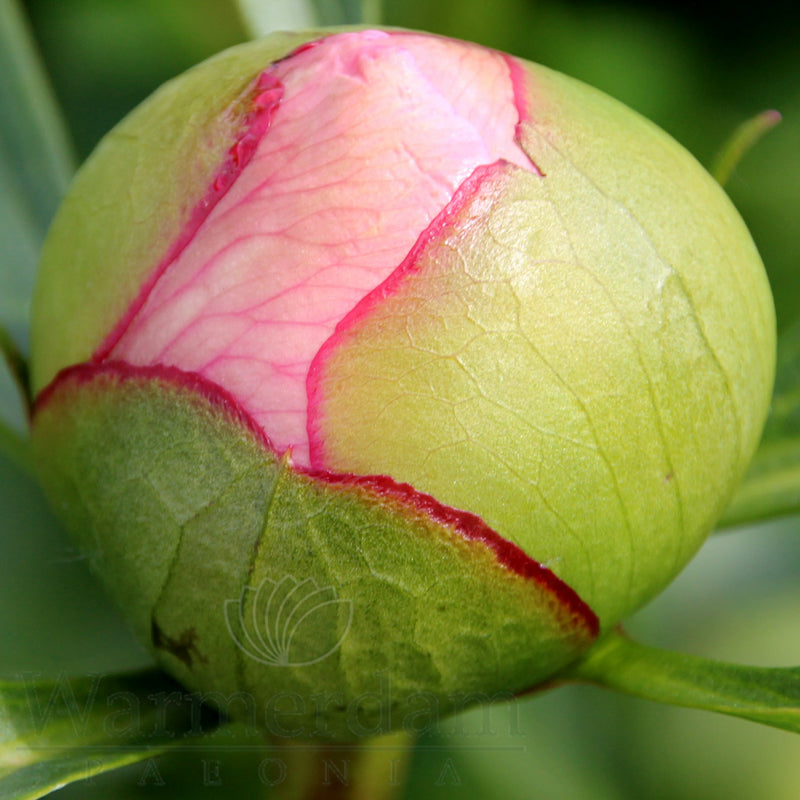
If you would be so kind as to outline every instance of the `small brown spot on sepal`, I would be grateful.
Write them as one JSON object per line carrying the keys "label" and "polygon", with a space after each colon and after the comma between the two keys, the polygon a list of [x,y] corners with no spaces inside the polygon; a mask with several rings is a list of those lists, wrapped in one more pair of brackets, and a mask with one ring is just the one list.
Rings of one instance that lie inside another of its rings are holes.
{"label": "small brown spot on sepal", "polygon": [[194,659],[205,664],[208,660],[196,647],[197,634],[195,628],[191,627],[183,631],[176,637],[172,637],[165,633],[154,619],[151,619],[151,638],[154,646],[158,649],[164,650],[170,653],[191,669]]}

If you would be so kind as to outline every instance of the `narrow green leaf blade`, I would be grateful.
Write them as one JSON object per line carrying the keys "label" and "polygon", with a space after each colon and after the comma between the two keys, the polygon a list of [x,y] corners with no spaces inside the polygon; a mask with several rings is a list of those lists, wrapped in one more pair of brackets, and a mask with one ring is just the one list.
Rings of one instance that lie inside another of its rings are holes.
{"label": "narrow green leaf blade", "polygon": [[69,783],[156,756],[171,746],[186,744],[187,737],[210,731],[218,721],[212,713],[202,717],[191,695],[184,694],[174,682],[156,669],[132,674],[38,681],[31,677],[12,682],[0,682],[0,800],[26,800],[41,797]]}
{"label": "narrow green leaf blade", "polygon": [[0,800],[33,800],[44,796],[68,784],[87,779],[106,772],[159,755],[164,749],[103,752],[88,752],[79,748],[75,750],[60,750],[57,760],[28,764],[17,769],[8,775],[0,776]]}
{"label": "narrow green leaf blade", "polygon": [[27,421],[24,381],[25,364],[16,346],[27,347],[29,309],[39,249],[50,221],[74,171],[73,160],[65,129],[18,4],[15,0],[0,0],[0,119],[0,352],[0,450],[10,455],[18,465],[30,471],[26,438]]}
{"label": "narrow green leaf blade", "polygon": [[74,163],[65,128],[20,9],[16,0],[0,0],[0,111],[0,270],[0,319],[7,325],[17,341],[25,344],[28,307],[39,248],[47,228],[74,170]]}
{"label": "narrow green leaf blade", "polygon": [[12,157],[6,154],[4,143],[8,114],[0,99],[0,321],[7,326],[17,342],[24,343],[27,339],[27,325],[30,297],[32,292],[34,271],[43,232],[38,226],[21,188],[16,185],[15,177],[8,163]]}
{"label": "narrow green leaf blade", "polygon": [[4,77],[0,90],[0,104],[4,111],[13,112],[3,116],[3,153],[30,201],[35,221],[39,230],[44,231],[74,171],[74,160],[65,127],[27,26],[16,0],[1,0],[0,7],[0,64]]}
{"label": "narrow green leaf blade", "polygon": [[770,414],[759,448],[745,477],[720,523],[721,529],[800,511],[800,319],[779,338],[775,386]]}
{"label": "narrow green leaf blade", "polygon": [[662,703],[712,711],[747,719],[794,732],[800,732],[800,668],[757,668],[725,663],[650,647],[635,642],[615,631],[596,644],[585,658],[570,670],[569,677]]}

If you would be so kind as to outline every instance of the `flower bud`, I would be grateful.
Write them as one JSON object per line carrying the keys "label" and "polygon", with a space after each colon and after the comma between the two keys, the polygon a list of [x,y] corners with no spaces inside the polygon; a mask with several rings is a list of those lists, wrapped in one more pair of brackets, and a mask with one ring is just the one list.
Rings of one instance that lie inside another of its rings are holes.
{"label": "flower bud", "polygon": [[[33,317],[34,442],[43,484],[135,630],[169,672],[220,704],[242,692],[261,710],[292,696],[292,735],[318,735],[319,720],[338,738],[395,728],[421,692],[449,711],[469,695],[524,691],[557,674],[607,629],[659,592],[691,558],[719,517],[755,449],[767,411],[774,368],[774,312],[764,269],[744,225],[720,188],[678,144],[619,103],[561,74],[476,45],[410,32],[358,31],[278,35],[226,51],[164,86],[106,137],[76,179],[45,244]],[[388,703],[373,701],[389,685]]]}

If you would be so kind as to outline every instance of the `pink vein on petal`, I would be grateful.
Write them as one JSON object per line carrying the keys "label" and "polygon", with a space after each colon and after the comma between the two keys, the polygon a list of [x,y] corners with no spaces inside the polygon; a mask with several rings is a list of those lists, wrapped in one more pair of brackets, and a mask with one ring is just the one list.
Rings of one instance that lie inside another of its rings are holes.
{"label": "pink vein on petal", "polygon": [[205,220],[227,192],[248,164],[255,152],[259,141],[268,131],[274,114],[283,96],[283,87],[268,70],[261,73],[248,90],[250,108],[242,120],[242,132],[227,152],[225,159],[204,196],[190,213],[188,221],[159,264],[143,285],[134,301],[93,355],[93,361],[100,361],[108,357],[148,298],[159,279],[190,243]]}
{"label": "pink vein on petal", "polygon": [[297,464],[309,464],[307,375],[314,358],[345,316],[404,263],[415,244],[479,166],[503,160],[530,171],[533,166],[516,139],[522,113],[511,62],[495,51],[426,35],[363,31],[330,35],[274,64],[266,74],[284,93],[270,112],[269,129],[223,196],[177,241],[165,263],[101,355],[139,365],[161,363],[201,374],[236,396],[281,452],[290,449]]}

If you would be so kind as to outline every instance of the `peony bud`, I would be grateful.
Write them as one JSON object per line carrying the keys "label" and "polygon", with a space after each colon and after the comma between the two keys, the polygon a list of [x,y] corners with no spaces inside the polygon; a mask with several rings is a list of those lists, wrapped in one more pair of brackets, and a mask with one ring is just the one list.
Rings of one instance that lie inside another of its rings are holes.
{"label": "peony bud", "polygon": [[[225,52],[166,85],[109,134],[79,174],[46,242],[34,307],[31,371],[37,393],[33,441],[47,492],[135,629],[167,670],[220,705],[245,695],[262,711],[291,696],[292,735],[317,735],[321,718],[331,735],[345,737],[397,727],[420,692],[450,711],[474,693],[522,692],[556,675],[605,631],[660,591],[691,558],[723,510],[755,449],[767,411],[774,366],[774,313],[763,266],[739,216],[714,181],[669,137],[611,99],[562,75],[479,46],[412,32],[358,31],[278,35]],[[389,685],[392,717],[376,698]]]}

